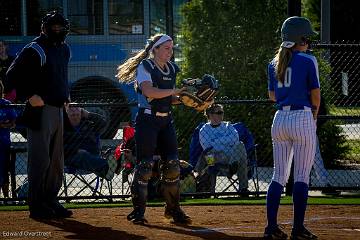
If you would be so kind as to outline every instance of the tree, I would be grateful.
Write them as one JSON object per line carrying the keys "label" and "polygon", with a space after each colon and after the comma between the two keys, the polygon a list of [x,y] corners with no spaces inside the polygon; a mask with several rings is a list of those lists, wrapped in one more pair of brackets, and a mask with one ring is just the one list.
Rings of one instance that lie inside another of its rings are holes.
{"label": "tree", "polygon": [[[279,32],[281,25],[287,14],[287,0],[202,0],[191,0],[183,7],[182,12],[184,18],[182,28],[183,43],[182,48],[184,59],[182,66],[182,77],[200,77],[205,73],[213,74],[220,82],[221,86],[217,99],[252,99],[267,98],[267,65],[274,55],[281,41]],[[270,128],[274,110],[268,105],[237,105],[226,105],[226,119],[234,122],[243,121],[253,132],[267,156],[262,159],[270,160],[271,145]],[[175,114],[178,133],[179,145],[183,147],[188,146],[191,130],[200,122],[200,117],[190,120],[195,115],[193,111],[177,107]]]}
{"label": "tree", "polygon": [[266,97],[266,68],[267,64],[272,57],[280,41],[278,30],[286,16],[286,0],[242,0],[244,1],[232,0],[225,1],[219,0],[192,0],[183,8],[184,20],[182,32],[184,37],[183,51],[185,59],[182,67],[184,75],[201,77],[205,73],[213,73],[221,82],[221,89],[220,96],[226,96],[229,98],[251,98]]}

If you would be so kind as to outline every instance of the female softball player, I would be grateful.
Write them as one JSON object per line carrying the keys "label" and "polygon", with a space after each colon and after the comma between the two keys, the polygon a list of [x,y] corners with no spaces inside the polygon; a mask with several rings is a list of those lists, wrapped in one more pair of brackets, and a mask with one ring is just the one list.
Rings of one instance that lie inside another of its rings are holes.
{"label": "female softball player", "polygon": [[315,57],[306,53],[310,43],[309,37],[316,34],[312,29],[310,21],[302,17],[290,17],[284,21],[281,31],[282,43],[277,53],[268,66],[268,91],[270,99],[277,103],[278,109],[274,117],[271,132],[273,144],[274,170],[273,177],[267,193],[267,226],[264,233],[264,239],[287,239],[287,234],[282,231],[277,224],[277,215],[282,191],[284,186],[288,179],[292,158],[294,161],[294,177],[293,200],[294,207],[293,226],[290,239],[317,239],[317,237],[304,227],[304,220],[307,202],[309,177],[313,163],[316,147],[316,123],[315,121],[320,103],[320,89],[318,67],[317,61]]}
{"label": "female softball player", "polygon": [[139,109],[136,117],[135,130],[137,165],[135,168],[134,177],[131,188],[133,206],[134,210],[128,215],[127,219],[135,224],[143,224],[147,222],[144,216],[146,206],[148,181],[152,175],[152,170],[154,163],[153,156],[156,149],[161,157],[160,169],[161,191],[166,202],[165,213],[165,218],[173,218],[174,222],[179,223],[190,223],[190,217],[185,214],[179,206],[180,195],[179,186],[180,167],[178,156],[176,135],[171,114],[171,105],[178,102],[178,94],[186,88],[179,89],[175,88],[175,83],[176,75],[179,71],[178,65],[170,61],[173,54],[173,40],[168,35],[160,34],[151,38],[145,48],[134,57],[129,59],[123,64],[118,67],[118,72],[117,76],[121,82],[129,82],[134,80],[138,95],[138,103]]}

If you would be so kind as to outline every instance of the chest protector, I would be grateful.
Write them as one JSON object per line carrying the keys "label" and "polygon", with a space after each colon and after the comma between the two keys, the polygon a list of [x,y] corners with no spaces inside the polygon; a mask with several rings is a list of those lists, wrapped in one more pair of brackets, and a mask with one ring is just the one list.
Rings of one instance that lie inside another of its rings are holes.
{"label": "chest protector", "polygon": [[[152,81],[154,87],[161,89],[172,89],[175,87],[176,79],[176,75],[179,70],[178,66],[175,63],[169,62],[166,63],[166,71],[161,70],[156,66],[154,61],[150,59],[142,60],[142,63],[146,71],[150,73]],[[172,96],[162,98],[158,99],[147,99],[153,111],[164,112],[168,112],[171,110],[172,100]]]}

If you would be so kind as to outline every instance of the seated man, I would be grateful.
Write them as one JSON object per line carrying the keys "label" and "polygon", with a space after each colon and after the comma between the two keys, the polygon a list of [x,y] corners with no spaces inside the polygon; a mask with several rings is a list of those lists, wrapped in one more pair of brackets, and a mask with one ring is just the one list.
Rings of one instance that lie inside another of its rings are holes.
{"label": "seated man", "polygon": [[206,115],[208,119],[208,123],[204,124],[199,131],[199,142],[203,151],[200,158],[197,162],[194,170],[197,176],[197,191],[210,192],[214,193],[216,184],[216,175],[225,175],[231,178],[233,174],[237,174],[239,182],[239,192],[247,192],[248,184],[247,155],[245,146],[239,139],[239,135],[237,131],[231,123],[223,121],[224,110],[222,105],[214,104],[206,110]]}
{"label": "seated man", "polygon": [[100,145],[100,136],[105,129],[106,122],[101,115],[89,112],[82,108],[76,107],[68,107],[66,110],[68,119],[65,118],[64,137],[64,144],[65,166],[92,172],[98,176],[107,180],[111,181],[114,176],[115,171],[117,167],[117,162],[115,156],[111,150],[111,152],[107,151],[106,156],[101,156]]}

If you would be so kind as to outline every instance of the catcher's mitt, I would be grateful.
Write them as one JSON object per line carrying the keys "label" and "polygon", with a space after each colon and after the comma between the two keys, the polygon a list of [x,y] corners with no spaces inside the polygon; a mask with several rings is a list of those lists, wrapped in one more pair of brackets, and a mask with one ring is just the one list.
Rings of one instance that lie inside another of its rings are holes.
{"label": "catcher's mitt", "polygon": [[180,101],[185,105],[191,107],[200,112],[205,110],[214,102],[214,98],[217,93],[219,88],[218,81],[212,75],[206,74],[200,79],[186,79],[182,81],[182,85],[186,87],[186,91],[180,92]]}

